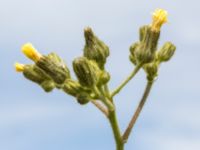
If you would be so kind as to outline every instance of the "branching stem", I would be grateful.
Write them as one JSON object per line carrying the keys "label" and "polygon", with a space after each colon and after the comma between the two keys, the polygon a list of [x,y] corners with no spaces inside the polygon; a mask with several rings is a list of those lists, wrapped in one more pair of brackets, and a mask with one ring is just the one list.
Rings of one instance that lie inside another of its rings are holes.
{"label": "branching stem", "polygon": [[102,102],[105,104],[110,111],[114,111],[115,108],[114,107],[113,103],[104,96],[102,92],[100,92],[98,88],[95,86],[93,89],[94,91]]}
{"label": "branching stem", "polygon": [[111,94],[111,99],[113,97],[118,93],[119,93],[122,88],[135,76],[142,66],[142,64],[138,64],[134,69],[132,73],[128,76],[126,80],[123,81],[121,85],[114,90]]}
{"label": "branching stem", "polygon": [[143,95],[135,112],[128,126],[123,135],[123,139],[124,143],[126,143],[133,128],[137,119],[138,118],[143,107],[145,103],[150,92],[151,88],[153,84],[153,81],[148,81],[148,82],[147,84]]}

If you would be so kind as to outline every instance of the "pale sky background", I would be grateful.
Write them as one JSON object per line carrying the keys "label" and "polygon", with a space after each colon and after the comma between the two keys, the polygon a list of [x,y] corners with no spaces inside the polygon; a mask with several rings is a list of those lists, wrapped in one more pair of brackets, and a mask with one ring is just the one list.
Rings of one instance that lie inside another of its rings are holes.
{"label": "pale sky background", "polygon": [[[172,41],[177,47],[177,51],[172,61],[162,65],[158,78],[147,102],[125,148],[131,150],[200,150],[200,48],[199,42],[200,36],[200,2],[196,0],[116,0],[20,0],[0,0],[0,66],[1,70],[0,81],[1,85],[0,90],[1,94],[0,99],[0,150],[115,150],[115,145],[109,125],[104,117],[93,105],[81,106],[76,103],[75,99],[65,94],[61,91],[56,90],[49,94],[44,92],[40,87],[23,78],[22,74],[16,73],[12,65],[17,61],[24,63],[32,63],[21,52],[20,47],[27,42],[32,42],[39,51],[45,54],[54,51],[64,58],[71,69],[71,61],[76,57],[82,55],[82,50],[84,45],[83,28],[87,26],[91,26],[97,35],[110,46],[111,55],[108,60],[107,67],[112,76],[110,83],[111,90],[115,87],[132,71],[133,67],[128,58],[130,44],[138,40],[138,28],[142,25],[151,23],[151,13],[157,8],[163,8],[169,11],[169,23],[162,28],[160,46],[167,41]],[[141,70],[137,77],[129,83],[116,98],[117,111],[121,128],[123,132],[131,117],[145,86],[145,74]]]}

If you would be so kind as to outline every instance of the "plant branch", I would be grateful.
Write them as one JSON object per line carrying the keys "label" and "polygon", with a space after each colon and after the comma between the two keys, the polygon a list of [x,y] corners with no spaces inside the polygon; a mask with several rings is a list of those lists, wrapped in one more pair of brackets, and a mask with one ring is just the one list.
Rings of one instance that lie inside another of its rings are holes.
{"label": "plant branch", "polygon": [[99,98],[107,107],[110,111],[114,111],[115,108],[114,107],[113,103],[104,96],[104,92],[103,94],[100,90],[99,92],[99,89],[95,86],[93,89],[95,93]]}
{"label": "plant branch", "polygon": [[145,89],[144,93],[136,110],[128,126],[123,135],[123,139],[124,143],[126,143],[128,139],[133,127],[134,127],[136,121],[139,116],[142,109],[145,103],[150,92],[151,88],[153,84],[153,81],[148,81],[148,82]]}
{"label": "plant branch", "polygon": [[[97,88],[93,89],[97,92],[97,94],[105,105],[106,105],[108,109],[107,108],[108,112],[108,116],[107,117],[111,126],[113,133],[116,145],[116,150],[124,150],[124,143],[121,135],[120,130],[117,119],[115,107],[112,99],[108,99],[107,95],[108,94],[109,96],[110,95],[108,87],[107,88],[107,94],[106,94],[104,93],[105,91],[106,90],[101,88],[100,90]],[[106,101],[112,104],[112,105],[114,109],[109,109],[109,105],[108,107],[105,102]]]}
{"label": "plant branch", "polygon": [[127,79],[122,82],[120,86],[115,89],[111,94],[111,99],[113,97],[118,93],[119,93],[122,88],[135,76],[142,66],[142,64],[138,64],[134,69],[132,73],[127,77]]}

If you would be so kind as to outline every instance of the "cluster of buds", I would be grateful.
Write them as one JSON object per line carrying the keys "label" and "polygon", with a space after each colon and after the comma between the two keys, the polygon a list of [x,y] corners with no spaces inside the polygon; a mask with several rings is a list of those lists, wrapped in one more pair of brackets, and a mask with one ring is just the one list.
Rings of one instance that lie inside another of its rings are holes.
{"label": "cluster of buds", "polygon": [[104,85],[109,81],[110,77],[109,73],[104,70],[104,65],[109,54],[109,48],[100,40],[94,34],[91,28],[87,27],[84,31],[85,39],[86,43],[84,49],[83,56],[78,58],[74,59],[73,64],[73,68],[77,78],[77,81],[72,79],[70,75],[70,71],[64,61],[55,53],[51,53],[47,55],[43,55],[38,52],[32,45],[33,44],[28,43],[22,46],[22,52],[30,59],[35,63],[30,65],[31,64],[23,65],[25,64],[16,63],[15,66],[17,72],[22,72],[25,77],[41,86],[46,92],[50,92],[55,88],[61,89],[68,94],[77,98],[78,102],[81,104],[86,104],[92,99],[98,97],[95,95],[94,88],[96,87],[100,87]]}
{"label": "cluster of buds", "polygon": [[[100,92],[102,88],[105,88],[107,83],[110,79],[110,75],[105,69],[105,64],[110,52],[109,51],[109,47],[95,35],[91,28],[87,27],[84,31],[85,43],[82,56],[74,59],[72,64],[77,80],[73,80],[70,75],[70,71],[64,61],[55,53],[51,53],[47,55],[43,55],[38,52],[30,43],[25,44],[22,48],[22,52],[30,59],[35,63],[31,65],[27,65],[16,63],[15,65],[16,71],[23,72],[24,76],[28,79],[40,85],[46,92],[50,92],[55,88],[61,89],[67,93],[77,98],[78,102],[82,104],[88,103],[91,99],[98,98],[99,94],[95,89],[99,89]],[[147,74],[147,80],[153,80],[157,76],[158,68],[161,62],[165,62],[169,60],[174,53],[176,48],[173,44],[169,42],[165,43],[163,47],[159,50],[157,50],[158,41],[160,36],[160,29],[163,24],[167,22],[167,12],[161,9],[157,9],[153,14],[153,20],[151,24],[143,26],[139,29],[139,41],[131,45],[130,50],[130,59],[133,64],[143,67],[143,68]]]}
{"label": "cluster of buds", "polygon": [[142,65],[144,70],[147,74],[147,78],[148,80],[152,80],[156,77],[158,72],[158,68],[161,62],[165,62],[169,60],[173,55],[175,51],[176,47],[170,42],[165,43],[163,47],[159,50],[157,50],[158,41],[160,36],[160,30],[163,24],[167,22],[167,13],[166,11],[161,9],[157,9],[153,14],[152,18],[153,22],[149,25],[142,26],[139,30],[139,41],[135,43],[133,43],[130,47],[130,55],[129,57],[131,62],[135,65]]}
{"label": "cluster of buds", "polygon": [[47,92],[49,92],[56,88],[62,87],[62,86],[69,77],[70,79],[70,75],[69,70],[65,64],[62,60],[57,54],[53,53],[51,53],[46,56],[41,54],[35,49],[31,43],[28,43],[22,46],[22,51],[27,57],[33,61],[34,61],[34,64],[29,65],[26,65],[18,63],[15,64],[16,71],[21,72],[23,72],[24,76],[28,79],[38,84]]}

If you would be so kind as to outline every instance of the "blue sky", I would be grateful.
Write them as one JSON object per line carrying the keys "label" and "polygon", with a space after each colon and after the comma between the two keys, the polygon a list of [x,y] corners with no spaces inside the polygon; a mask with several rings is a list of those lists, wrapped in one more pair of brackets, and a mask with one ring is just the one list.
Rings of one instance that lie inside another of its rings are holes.
{"label": "blue sky", "polygon": [[[127,150],[137,149],[138,150],[175,150],[179,149],[184,150],[200,150],[200,96],[199,92],[200,88],[200,71],[199,66],[200,62],[199,55],[200,23],[199,16],[200,12],[198,0],[192,0],[188,1],[184,0],[159,0],[142,0],[138,1],[130,0],[70,0],[0,0],[0,66],[1,70],[0,81],[1,85],[0,89],[1,93],[0,100],[0,150],[93,150],[114,150],[114,143],[109,125],[107,121],[99,111],[90,104],[84,107],[77,104],[75,100],[61,91],[56,90],[49,94],[46,93],[36,85],[24,79],[22,75],[14,72],[13,65],[16,61],[24,63],[31,63],[31,61],[24,57],[20,49],[23,44],[27,42],[32,42],[39,51],[45,54],[53,51],[57,53],[65,59],[70,69],[71,67],[71,61],[76,57],[81,55],[84,44],[83,32],[83,28],[87,26],[92,27],[96,34],[110,46],[111,55],[108,60],[107,67],[112,76],[110,83],[111,90],[115,87],[132,71],[133,67],[128,58],[130,44],[138,40],[138,28],[142,25],[151,23],[151,13],[157,8],[163,8],[169,11],[169,23],[163,26],[161,36],[160,45],[167,41],[172,41],[177,47],[177,51],[173,59],[169,62],[161,66],[158,78],[131,136],[126,146]],[[140,71],[136,78],[129,83],[116,98],[117,111],[121,129],[124,130],[140,98],[145,85],[145,75],[143,71]]]}

